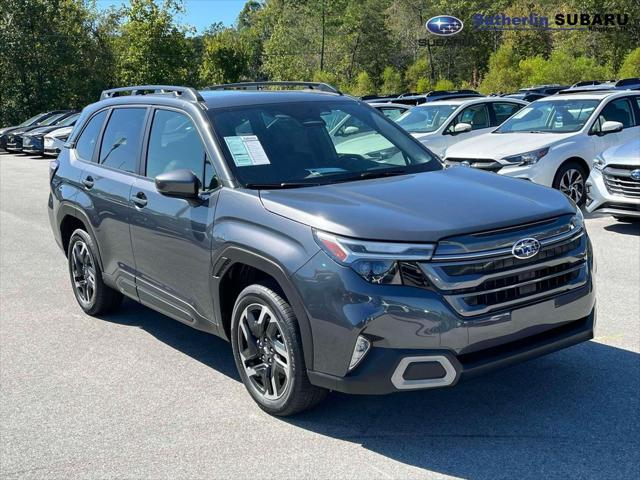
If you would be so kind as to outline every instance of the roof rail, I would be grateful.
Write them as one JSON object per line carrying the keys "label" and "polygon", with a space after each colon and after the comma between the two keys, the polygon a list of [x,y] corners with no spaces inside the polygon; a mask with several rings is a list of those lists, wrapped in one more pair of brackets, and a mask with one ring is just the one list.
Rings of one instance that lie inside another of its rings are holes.
{"label": "roof rail", "polygon": [[475,96],[476,95],[481,95],[476,91],[468,89],[462,89],[460,90],[434,90],[427,93],[426,94],[427,97],[439,96],[454,95],[461,95],[463,94]]}
{"label": "roof rail", "polygon": [[617,81],[616,86],[623,86],[640,84],[640,78],[624,78],[626,79],[621,79]]}
{"label": "roof rail", "polygon": [[163,94],[173,94],[177,97],[184,97],[189,100],[196,102],[205,101],[195,88],[180,86],[154,85],[142,85],[140,86],[131,86],[115,88],[102,91],[100,98],[100,100],[114,97],[116,93],[125,92],[130,92],[130,95]]}
{"label": "roof rail", "polygon": [[342,95],[342,92],[336,88],[325,83],[316,82],[294,81],[261,81],[257,82],[244,82],[220,84],[206,87],[207,90],[226,90],[230,89],[249,90],[262,90],[266,87],[278,86],[281,87],[292,87],[296,86],[301,87],[305,87],[309,89],[314,90]]}

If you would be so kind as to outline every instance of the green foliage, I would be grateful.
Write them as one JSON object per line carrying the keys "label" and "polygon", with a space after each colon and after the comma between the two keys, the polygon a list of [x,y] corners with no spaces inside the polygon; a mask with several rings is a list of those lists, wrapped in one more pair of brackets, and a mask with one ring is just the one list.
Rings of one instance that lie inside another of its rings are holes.
{"label": "green foliage", "polygon": [[434,90],[452,90],[456,87],[452,81],[445,79],[441,79],[436,82],[436,83],[434,87]]}
{"label": "green foliage", "polygon": [[185,38],[190,29],[176,24],[174,20],[175,15],[182,12],[182,4],[176,0],[165,0],[160,4],[150,0],[131,0],[130,5],[123,8],[122,13],[126,20],[121,27],[119,37],[114,41],[117,54],[118,82],[125,85],[148,84],[176,84],[193,83],[197,72],[190,63],[193,58],[192,44]]}
{"label": "green foliage", "polygon": [[401,74],[397,70],[392,67],[386,67],[383,72],[382,77],[382,85],[380,91],[381,94],[386,95],[402,93],[403,89],[403,83]]}
{"label": "green foliage", "polygon": [[623,78],[640,77],[640,47],[633,50],[626,56],[618,73],[618,78]]}
{"label": "green foliage", "polygon": [[504,44],[497,51],[490,56],[488,72],[480,85],[479,90],[484,94],[503,92],[511,92],[518,89],[521,84],[521,77],[519,69],[519,58],[510,44]]}
{"label": "green foliage", "polygon": [[[132,0],[122,7],[98,12],[95,0],[1,0],[0,11],[0,125],[14,123],[36,113],[53,108],[81,107],[97,99],[102,88],[141,83],[172,83],[202,86],[207,84],[243,80],[319,80],[356,94],[393,93],[404,90],[421,92],[458,86],[480,89],[484,93],[513,91],[523,86],[546,83],[572,83],[578,80],[640,76],[640,2],[633,0],[563,0],[554,3],[548,0],[289,0],[247,0],[234,26],[215,24],[200,35],[179,20],[184,0]],[[529,12],[550,16],[558,12],[600,12],[604,10],[629,14],[627,28],[609,28],[598,31],[520,30],[497,32],[475,30],[470,22],[472,12],[528,16]],[[465,28],[452,39],[437,39],[426,32],[424,25],[428,18],[447,12],[464,20]],[[418,45],[418,39],[430,40],[424,47]]]}
{"label": "green foliage", "polygon": [[357,75],[355,84],[347,90],[353,95],[358,96],[363,96],[369,94],[373,94],[377,93],[375,86],[369,74],[363,71]]}
{"label": "green foliage", "polygon": [[214,34],[205,37],[200,70],[200,81],[204,84],[210,84],[236,82],[245,79],[249,79],[249,67],[250,53],[240,33],[233,29],[224,29]]}

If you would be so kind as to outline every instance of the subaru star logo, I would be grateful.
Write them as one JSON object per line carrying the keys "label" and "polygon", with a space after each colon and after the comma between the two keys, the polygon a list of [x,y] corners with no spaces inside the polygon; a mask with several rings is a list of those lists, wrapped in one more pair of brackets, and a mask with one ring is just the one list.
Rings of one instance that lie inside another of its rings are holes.
{"label": "subaru star logo", "polygon": [[437,16],[430,19],[426,22],[426,28],[430,33],[441,36],[450,36],[459,33],[463,28],[463,22],[459,19],[455,17],[446,15],[440,15],[442,16]]}
{"label": "subaru star logo", "polygon": [[513,245],[512,249],[512,253],[516,258],[521,259],[526,259],[530,258],[534,256],[539,252],[540,248],[540,244],[538,240],[530,237],[519,240]]}
{"label": "subaru star logo", "polygon": [[640,169],[635,169],[630,172],[630,176],[633,180],[638,181],[640,181]]}

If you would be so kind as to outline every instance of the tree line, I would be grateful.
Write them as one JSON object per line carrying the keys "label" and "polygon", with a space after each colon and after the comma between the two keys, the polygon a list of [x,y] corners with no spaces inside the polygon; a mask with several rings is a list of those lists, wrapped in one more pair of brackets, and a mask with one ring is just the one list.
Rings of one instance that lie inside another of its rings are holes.
{"label": "tree line", "polygon": [[[232,27],[216,23],[200,34],[180,20],[185,8],[181,0],[133,0],[121,7],[101,11],[93,0],[3,0],[0,4],[0,125],[18,122],[32,114],[52,108],[81,107],[96,100],[103,89],[115,86],[138,84],[184,84],[200,88],[211,84],[251,80],[311,80],[328,82],[353,95],[398,93],[404,91],[424,92],[433,89],[474,88],[484,93],[513,91],[523,86],[545,83],[569,84],[582,79],[607,79],[640,76],[640,2],[630,0],[248,0]],[[626,26],[584,31],[577,30],[475,31],[468,21],[473,13],[527,16],[531,13],[552,17],[559,12],[626,13],[630,19]],[[443,14],[453,15],[468,22],[457,36],[436,42],[423,26],[430,17]],[[212,18],[216,3],[211,1]]]}

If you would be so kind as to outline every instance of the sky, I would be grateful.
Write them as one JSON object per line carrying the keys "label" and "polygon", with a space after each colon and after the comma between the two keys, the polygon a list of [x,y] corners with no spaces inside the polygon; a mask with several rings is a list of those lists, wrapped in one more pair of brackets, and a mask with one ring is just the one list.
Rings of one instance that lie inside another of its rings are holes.
{"label": "sky", "polygon": [[[221,22],[227,25],[233,24],[245,4],[245,0],[183,0],[186,8],[186,13],[177,18],[179,22],[189,24],[197,28],[198,32],[202,32],[210,25],[217,22]],[[100,9],[105,9],[111,6],[118,6],[129,3],[125,0],[97,0],[97,4]]]}

